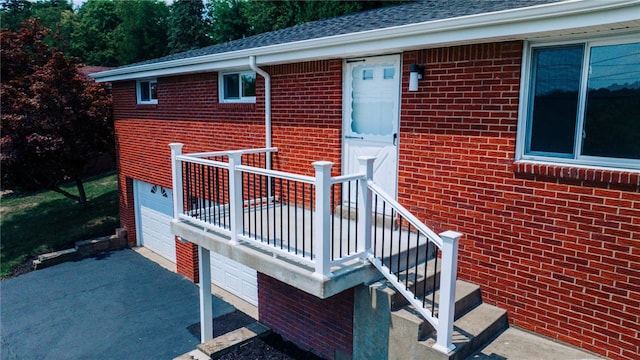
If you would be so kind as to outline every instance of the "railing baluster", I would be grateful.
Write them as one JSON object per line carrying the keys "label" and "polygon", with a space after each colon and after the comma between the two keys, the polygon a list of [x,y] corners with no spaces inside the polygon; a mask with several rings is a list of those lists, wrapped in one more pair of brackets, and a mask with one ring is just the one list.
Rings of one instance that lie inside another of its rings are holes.
{"label": "railing baluster", "polygon": [[213,217],[214,216],[213,222],[217,224],[221,224],[221,217],[220,219],[221,211],[221,206],[220,199],[221,187],[224,188],[224,187],[220,182],[220,173],[221,169],[215,166],[214,173],[214,178],[213,183],[214,181],[213,187],[214,195],[211,200],[215,202]]}
{"label": "railing baluster", "polygon": [[256,196],[256,182],[257,174],[253,172],[253,193],[249,200],[254,200],[252,207],[254,208],[254,229],[253,234],[255,239],[257,239],[257,209],[258,204],[256,200],[255,202]]}
{"label": "railing baluster", "polygon": [[302,183],[302,206],[303,210],[302,219],[302,231],[303,229],[302,236],[302,254],[304,258],[305,253],[306,233],[306,211],[304,211],[306,207],[305,197],[306,185],[305,183]]}
{"label": "railing baluster", "polygon": [[[425,248],[425,279],[422,294],[422,306],[424,309],[426,304],[427,298],[427,284],[426,280],[427,280],[428,269],[427,262],[429,261],[430,257],[430,250],[431,246],[430,241],[427,241]],[[435,276],[435,270],[434,272],[434,278]]]}
{"label": "railing baluster", "polygon": [[331,223],[331,261],[335,260],[335,254],[334,256],[335,248],[335,205],[335,184],[332,184],[331,187],[331,213],[330,211],[331,217],[330,219]]}
{"label": "railing baluster", "polygon": [[[378,256],[377,244],[378,214],[377,210],[378,208],[378,196],[379,195],[375,194],[374,201],[373,214],[374,220],[373,241],[373,251],[374,255]],[[381,258],[383,258],[382,255]]]}
{"label": "railing baluster", "polygon": [[[356,252],[359,249],[358,246],[358,227],[356,223],[354,231],[355,233],[354,244],[354,248]],[[355,202],[355,217],[357,223],[358,219],[359,200],[360,196],[356,195]],[[355,183],[355,188],[357,189],[359,188],[358,184],[359,184],[357,179]]]}
{"label": "railing baluster", "polygon": [[[287,178],[286,182],[287,186],[287,230],[288,228],[287,235],[287,249],[288,253],[290,251],[291,235],[291,215],[290,213],[291,209],[290,182]],[[295,200],[294,203],[295,205]]]}
{"label": "railing baluster", "polygon": [[339,216],[340,220],[339,233],[339,255],[340,257],[344,256],[343,249],[342,245],[344,241],[343,236],[343,230],[344,208],[344,202],[345,204],[344,196],[344,183],[340,183],[340,212]]}
{"label": "railing baluster", "polygon": [[347,216],[348,216],[347,221],[347,245],[346,249],[347,255],[350,251],[351,230],[351,181],[347,181],[347,190],[348,194],[347,196],[349,200],[349,206],[347,210],[348,211]]}
{"label": "railing baluster", "polygon": [[[382,249],[381,256],[380,258],[383,265],[385,264],[384,258],[385,248],[385,228],[386,218],[385,220],[386,214],[386,200],[385,202],[383,198],[382,203],[382,230],[381,228],[382,237],[381,241],[382,245]],[[390,265],[386,266],[390,269]]]}
{"label": "railing baluster", "polygon": [[[401,260],[401,238],[399,237],[397,241],[398,243],[398,251],[396,269],[396,276],[400,276]],[[390,232],[393,234],[395,226],[395,212],[393,208],[392,207],[391,216]]]}
{"label": "railing baluster", "polygon": [[283,197],[283,179],[279,177],[279,194],[280,202],[279,200],[280,206],[280,248],[283,249],[284,239],[284,232],[283,223],[284,219],[283,212],[284,208]]}
{"label": "railing baluster", "polygon": [[262,187],[264,176],[260,174],[259,179],[259,198],[258,196],[260,207],[259,206],[260,212],[260,235],[261,241],[264,241],[264,209],[262,201],[263,193],[263,185]]}
{"label": "railing baluster", "polygon": [[211,200],[212,198],[211,194],[212,196],[211,171],[211,167],[207,165],[207,214],[208,222],[212,224],[214,223],[214,221],[211,214],[213,205]]}
{"label": "railing baluster", "polygon": [[[419,261],[420,244],[419,241],[420,233],[419,233],[416,228],[415,234],[416,234],[415,240],[416,244],[415,251],[415,261],[414,284],[414,295],[417,290],[418,277]],[[426,278],[427,269],[426,262],[427,260],[425,258],[425,276]],[[409,225],[409,229],[411,229],[411,225]],[[428,241],[427,244],[428,246]]]}
{"label": "railing baluster", "polygon": [[431,315],[434,316],[435,306],[435,294],[437,290],[437,286],[436,288],[437,282],[437,275],[436,277],[437,272],[438,256],[438,251],[436,247],[434,247],[434,272],[432,288],[432,308]]}
{"label": "railing baluster", "polygon": [[[191,197],[190,193],[191,189],[191,163],[187,162],[185,167],[186,179],[184,186],[185,188],[185,195],[186,207],[187,213],[190,209],[191,205]],[[184,210],[185,205],[183,205],[183,213],[185,213],[185,208]]]}
{"label": "railing baluster", "polygon": [[298,208],[297,210],[298,204],[298,200],[297,202],[298,196],[298,182],[294,182],[294,236],[294,246],[296,256],[298,253]]}
{"label": "railing baluster", "polygon": [[245,217],[244,203],[245,183],[245,178],[246,180],[248,173],[247,175],[244,171],[242,174],[242,187],[241,191],[243,195],[243,206],[242,227],[242,232],[243,236],[247,236],[247,227],[250,227],[250,217]]}
{"label": "railing baluster", "polygon": [[[266,181],[265,187],[265,191],[268,193],[263,193],[263,199],[267,199],[262,207],[266,207],[266,216],[265,220],[266,224],[267,244],[270,244],[271,235],[270,234],[270,219],[269,215],[270,201],[268,191],[268,185],[270,181],[270,179],[267,175],[262,178]],[[274,241],[274,246],[275,244],[275,239],[273,239]]]}
{"label": "railing baluster", "polygon": [[[315,233],[314,232],[314,221],[313,217],[314,209],[314,185],[311,184],[309,185],[310,189],[310,218],[311,216],[310,223],[310,244],[309,248],[310,250],[310,254],[309,258],[313,260],[314,250],[314,246],[313,242]],[[316,211],[316,216],[324,217],[327,214],[322,214],[318,211]],[[331,254],[325,254],[325,256],[329,256]]]}

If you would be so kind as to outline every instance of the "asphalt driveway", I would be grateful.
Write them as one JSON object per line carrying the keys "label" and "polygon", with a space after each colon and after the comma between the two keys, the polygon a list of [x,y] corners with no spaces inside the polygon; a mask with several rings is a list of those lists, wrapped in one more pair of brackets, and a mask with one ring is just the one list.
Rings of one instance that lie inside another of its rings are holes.
{"label": "asphalt driveway", "polygon": [[[103,254],[99,257],[64,263],[53,267],[29,273],[0,283],[0,358],[4,359],[171,359],[194,349],[199,342],[195,328],[199,333],[199,310],[198,287],[188,280],[163,268],[130,249]],[[227,303],[214,297],[214,317],[233,312],[234,308]]]}

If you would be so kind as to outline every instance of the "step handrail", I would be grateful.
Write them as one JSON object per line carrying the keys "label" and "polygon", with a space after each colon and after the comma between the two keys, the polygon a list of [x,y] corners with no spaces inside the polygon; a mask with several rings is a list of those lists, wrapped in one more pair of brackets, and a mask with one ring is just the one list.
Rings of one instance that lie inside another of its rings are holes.
{"label": "step handrail", "polygon": [[437,335],[436,344],[432,347],[438,351],[447,354],[456,348],[452,342],[455,305],[455,283],[457,276],[457,263],[458,245],[461,234],[450,230],[437,234],[417,218],[409,211],[373,181],[373,164],[375,159],[370,157],[360,157],[361,171],[365,173],[366,179],[366,194],[362,194],[366,208],[363,216],[370,219],[374,212],[371,200],[373,194],[379,197],[397,213],[395,214],[405,220],[432,243],[441,250],[440,285],[440,295],[438,313],[437,317],[430,313],[417,298],[413,292],[402,283],[389,267],[385,266],[382,259],[375,256],[373,249],[367,252],[367,259],[422,316],[436,329]]}

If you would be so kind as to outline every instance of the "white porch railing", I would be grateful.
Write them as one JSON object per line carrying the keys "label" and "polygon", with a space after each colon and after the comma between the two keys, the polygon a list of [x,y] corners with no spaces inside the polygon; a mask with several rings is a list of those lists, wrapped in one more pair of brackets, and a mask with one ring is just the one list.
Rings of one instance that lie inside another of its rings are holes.
{"label": "white porch railing", "polygon": [[[240,246],[247,243],[312,269],[315,277],[330,280],[333,267],[347,265],[355,259],[371,262],[437,331],[436,349],[446,354],[454,348],[452,342],[458,241],[461,235],[451,230],[437,235],[373,182],[373,158],[361,158],[361,172],[331,178],[332,162],[320,161],[313,163],[316,176],[306,176],[267,169],[268,159],[278,149],[272,148],[190,154],[181,154],[182,144],[170,144],[172,151],[174,221],[182,221],[229,237],[231,243]],[[426,278],[428,269],[432,271],[433,285],[429,289],[433,297],[429,302],[426,285],[418,285],[420,279]],[[435,292],[438,285],[440,296],[436,306]]]}

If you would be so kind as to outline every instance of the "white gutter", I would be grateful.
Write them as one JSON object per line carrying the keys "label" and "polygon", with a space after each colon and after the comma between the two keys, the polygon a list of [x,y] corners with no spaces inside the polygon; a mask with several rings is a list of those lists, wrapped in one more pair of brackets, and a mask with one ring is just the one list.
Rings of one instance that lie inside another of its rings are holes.
{"label": "white gutter", "polygon": [[246,56],[260,56],[263,64],[279,63],[336,57],[342,58],[370,53],[390,52],[422,47],[471,42],[486,39],[510,37],[516,39],[540,32],[558,31],[630,21],[640,20],[640,0],[570,0],[562,2],[438,20],[305,40],[254,48],[120,68],[89,75],[101,82],[137,79],[144,77],[150,77],[246,67]]}
{"label": "white gutter", "polygon": [[[256,59],[253,55],[249,57],[249,65],[251,69],[264,78],[265,82],[265,148],[272,148],[272,131],[271,108],[271,79],[269,74],[263,70],[256,66]],[[266,160],[267,169],[271,169],[271,157],[269,153]]]}

